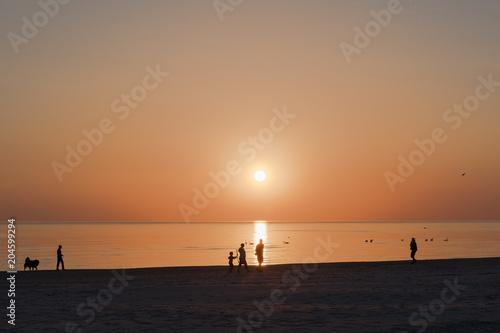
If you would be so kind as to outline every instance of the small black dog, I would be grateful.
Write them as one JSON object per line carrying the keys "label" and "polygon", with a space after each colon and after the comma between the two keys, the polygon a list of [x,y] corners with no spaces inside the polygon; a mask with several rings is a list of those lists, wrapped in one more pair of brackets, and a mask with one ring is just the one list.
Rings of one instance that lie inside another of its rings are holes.
{"label": "small black dog", "polygon": [[39,264],[39,260],[35,260],[31,261],[28,256],[25,261],[24,267],[24,271],[28,266],[29,270],[35,269],[36,269],[36,271]]}

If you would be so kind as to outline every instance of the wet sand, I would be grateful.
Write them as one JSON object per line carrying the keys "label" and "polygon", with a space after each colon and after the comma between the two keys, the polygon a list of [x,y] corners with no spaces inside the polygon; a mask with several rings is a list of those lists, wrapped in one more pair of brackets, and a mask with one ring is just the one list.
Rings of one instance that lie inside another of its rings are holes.
{"label": "wet sand", "polygon": [[[409,261],[266,266],[261,274],[252,267],[250,273],[245,272],[228,274],[226,266],[196,267],[178,267],[114,270],[18,271],[16,278],[16,331],[21,332],[267,332],[420,332],[500,332],[500,258],[419,261],[413,266]],[[5,313],[3,327],[11,328]]]}

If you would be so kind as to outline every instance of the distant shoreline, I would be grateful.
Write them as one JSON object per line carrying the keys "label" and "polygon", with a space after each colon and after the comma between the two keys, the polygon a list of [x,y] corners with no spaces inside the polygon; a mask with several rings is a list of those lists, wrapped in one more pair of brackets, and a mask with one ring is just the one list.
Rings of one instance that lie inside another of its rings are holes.
{"label": "distant shoreline", "polygon": [[[79,271],[83,272],[96,271],[104,271],[124,269],[137,271],[140,270],[181,270],[185,269],[188,270],[211,269],[209,270],[220,268],[227,269],[228,265],[212,265],[210,266],[185,266],[143,267],[125,268],[127,267],[111,268],[68,268],[64,271]],[[411,258],[407,260],[381,261],[356,261],[336,262],[318,263],[318,266],[332,266],[332,268],[346,266],[360,266],[364,265],[369,266],[377,266],[384,265],[388,266],[400,264],[406,264],[411,262]],[[466,258],[433,259],[426,259],[418,260],[418,263],[425,264],[430,264],[443,263],[452,261],[456,262],[457,261],[471,262],[476,261],[493,261],[500,260],[500,256],[496,257]],[[295,263],[279,264],[266,265],[262,267],[266,268],[278,268],[305,264],[300,262]],[[39,272],[45,272],[56,271],[55,269],[40,269]],[[249,265],[250,269],[256,267],[255,265]],[[18,274],[24,270],[17,270]],[[236,271],[237,267],[236,265],[234,271]],[[26,272],[29,272],[27,268]]]}
{"label": "distant shoreline", "polygon": [[[247,249],[263,238],[266,247],[265,264],[270,265],[302,262],[314,254],[320,239],[328,241],[335,250],[322,257],[316,262],[329,262],[402,261],[410,259],[409,240],[415,236],[419,249],[416,260],[433,259],[500,257],[500,223],[495,222],[419,223],[326,223],[284,223],[280,222],[256,223],[197,223],[188,225],[175,223],[67,223],[17,223],[17,235],[22,242],[16,245],[16,268],[23,271],[24,259],[40,260],[39,270],[52,270],[56,268],[56,249],[60,243],[63,247],[64,261],[67,269],[93,269],[204,266],[226,265],[229,251],[233,251],[244,241]],[[248,256],[251,263],[257,261],[249,249]],[[2,271],[9,270],[6,260],[0,267]],[[43,239],[36,236],[43,233]]]}
{"label": "distant shoreline", "polygon": [[[347,221],[343,220],[339,221],[319,220],[318,221],[312,220],[299,221],[299,220],[288,221],[284,220],[254,221],[194,221],[190,222],[176,221],[104,221],[28,221],[16,220],[16,224],[202,224],[233,223],[424,223],[422,224],[429,223],[429,224],[438,223],[500,223],[500,220],[454,220],[432,221],[406,220],[357,220]],[[2,224],[8,224],[8,221],[3,221]]]}

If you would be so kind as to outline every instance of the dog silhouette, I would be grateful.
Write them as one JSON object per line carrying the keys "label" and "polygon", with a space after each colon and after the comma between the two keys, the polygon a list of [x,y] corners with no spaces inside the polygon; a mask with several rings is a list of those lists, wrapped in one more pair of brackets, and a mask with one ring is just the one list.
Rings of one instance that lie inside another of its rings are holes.
{"label": "dog silhouette", "polygon": [[28,256],[25,261],[24,267],[24,271],[28,266],[29,270],[36,269],[36,271],[39,264],[39,260],[33,260],[32,262]]}

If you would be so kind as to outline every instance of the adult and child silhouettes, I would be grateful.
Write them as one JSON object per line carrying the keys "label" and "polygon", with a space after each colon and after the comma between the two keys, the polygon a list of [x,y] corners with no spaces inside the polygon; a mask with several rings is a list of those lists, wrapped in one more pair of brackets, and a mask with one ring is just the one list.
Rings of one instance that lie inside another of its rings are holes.
{"label": "adult and child silhouettes", "polygon": [[417,245],[415,239],[416,238],[412,238],[411,243],[410,241],[411,257],[413,260],[411,264],[412,264],[416,263],[415,254],[417,251]]}
{"label": "adult and child silhouettes", "polygon": [[63,257],[61,249],[62,249],[62,245],[59,245],[57,252],[57,265],[56,270],[59,270],[59,266],[61,263],[62,267],[62,270],[64,270],[64,262],[62,257]]}
{"label": "adult and child silhouettes", "polygon": [[[246,245],[243,243],[241,243],[236,256],[233,256],[233,252],[229,252],[228,261],[229,259],[229,269],[228,273],[231,273],[234,267],[233,260],[239,257],[239,262],[237,272],[238,274],[241,268],[242,264],[249,273],[248,265],[246,259],[246,252],[244,246]],[[257,258],[259,264],[257,270],[258,272],[262,272],[262,264],[264,260],[264,246],[263,241],[261,238],[255,249],[255,254]]]}

